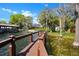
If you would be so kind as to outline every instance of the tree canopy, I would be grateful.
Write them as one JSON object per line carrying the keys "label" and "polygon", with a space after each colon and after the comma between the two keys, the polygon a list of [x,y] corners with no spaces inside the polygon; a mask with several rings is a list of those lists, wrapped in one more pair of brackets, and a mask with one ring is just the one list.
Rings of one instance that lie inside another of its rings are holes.
{"label": "tree canopy", "polygon": [[27,16],[27,17],[21,14],[14,14],[10,16],[10,24],[16,24],[20,26],[20,28],[24,28],[28,26],[30,24],[31,26],[32,22],[32,17],[31,16]]}
{"label": "tree canopy", "polygon": [[61,5],[57,11],[59,13],[59,17],[63,16],[61,17],[63,17],[62,21],[64,21],[63,24],[65,25],[64,28],[65,32],[66,31],[70,29],[74,29],[75,27],[75,21],[77,17],[77,13],[75,8],[75,4],[64,4],[62,7]]}
{"label": "tree canopy", "polygon": [[58,16],[56,16],[56,15],[52,9],[44,9],[40,14],[38,17],[39,22],[41,23],[43,27],[46,27],[46,21],[47,23],[47,27],[52,30],[55,30],[55,26],[58,26],[59,24]]}
{"label": "tree canopy", "polygon": [[50,8],[45,9],[39,14],[38,19],[40,23],[41,23],[43,27],[46,27],[46,22],[47,20],[47,25],[50,29],[54,30],[56,26],[59,26],[59,22],[61,18],[61,21],[62,25],[61,25],[63,30],[67,31],[67,30],[76,28],[75,27],[75,23],[77,16],[78,18],[78,13],[76,11],[75,6],[77,5],[73,4],[64,4],[63,6],[59,6],[61,7],[54,9],[56,8],[52,9],[48,9]]}
{"label": "tree canopy", "polygon": [[0,23],[1,24],[6,24],[6,21],[5,20],[1,20]]}

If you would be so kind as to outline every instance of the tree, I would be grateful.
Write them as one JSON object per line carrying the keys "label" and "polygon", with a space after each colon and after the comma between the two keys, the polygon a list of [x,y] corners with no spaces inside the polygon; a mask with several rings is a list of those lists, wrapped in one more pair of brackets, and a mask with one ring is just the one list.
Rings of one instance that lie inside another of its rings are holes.
{"label": "tree", "polygon": [[32,17],[28,16],[30,17],[27,17],[21,14],[14,14],[10,16],[10,24],[15,24],[19,25],[19,26],[22,30],[23,28],[26,29],[30,21],[30,25],[31,23]]}
{"label": "tree", "polygon": [[[66,31],[70,29],[71,30],[75,28],[75,25],[74,24],[75,24],[75,19],[76,19],[76,16],[75,16],[75,4],[64,4],[63,6],[60,6],[60,8],[58,9],[59,17],[61,17],[62,15],[63,18],[61,23],[64,24],[62,25],[64,30]],[[72,27],[70,25],[71,23],[74,23],[74,24],[72,24]],[[64,26],[63,25],[64,25]]]}
{"label": "tree", "polygon": [[[68,10],[72,12],[69,13],[73,20],[74,20],[75,28],[75,40],[73,44],[75,46],[79,46],[79,4],[71,4],[69,5],[70,9],[69,7],[70,10]],[[70,27],[72,25],[71,23]]]}
{"label": "tree", "polygon": [[20,26],[20,28],[23,28],[25,20],[25,19],[24,15],[18,14],[14,14],[10,16],[10,24],[16,24]]}
{"label": "tree", "polygon": [[[59,24],[59,22],[58,17],[57,17],[52,9],[45,9],[39,14],[38,19],[39,21],[43,27],[47,27],[53,31],[55,31],[55,26],[58,26]],[[47,24],[46,25],[46,23],[47,23]]]}
{"label": "tree", "polygon": [[75,40],[73,44],[75,45],[73,46],[79,46],[79,4],[77,4],[75,5],[76,9],[76,11],[77,15],[76,13],[77,16],[75,25],[76,27],[75,32],[76,30],[75,36]]}
{"label": "tree", "polygon": [[46,15],[46,10],[44,10],[39,14],[38,19],[42,26],[45,27],[46,25],[46,19],[47,13]]}
{"label": "tree", "polygon": [[26,18],[27,22],[26,20],[27,24],[28,29],[29,28],[32,28],[32,17],[31,16],[27,16]]}
{"label": "tree", "polygon": [[5,20],[1,20],[0,23],[1,24],[6,24],[6,21]]}

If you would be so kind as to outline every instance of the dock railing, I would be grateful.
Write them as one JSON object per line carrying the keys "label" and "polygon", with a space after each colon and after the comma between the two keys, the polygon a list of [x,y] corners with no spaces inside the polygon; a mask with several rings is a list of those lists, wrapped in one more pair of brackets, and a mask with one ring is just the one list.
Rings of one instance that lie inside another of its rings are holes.
{"label": "dock railing", "polygon": [[[9,44],[8,50],[9,50],[9,56],[16,56],[16,44],[15,43],[16,41],[21,40],[21,39],[29,36],[30,44],[20,51],[17,55],[25,56],[26,55],[26,56],[47,56],[48,54],[47,54],[47,51],[46,51],[45,46],[46,46],[46,38],[45,38],[46,32],[43,31],[36,31],[37,32],[30,33],[25,35],[15,36],[14,35],[10,35],[9,38],[1,41],[0,41],[0,48],[1,48],[7,45],[7,44]],[[33,39],[33,35],[37,33],[38,34],[38,37],[36,39],[35,38]],[[34,40],[35,39],[35,40]]]}

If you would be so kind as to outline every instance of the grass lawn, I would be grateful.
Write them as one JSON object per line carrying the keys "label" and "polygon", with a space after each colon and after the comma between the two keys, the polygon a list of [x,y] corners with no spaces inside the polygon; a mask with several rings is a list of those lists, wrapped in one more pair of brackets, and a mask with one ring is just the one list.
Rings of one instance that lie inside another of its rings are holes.
{"label": "grass lawn", "polygon": [[74,41],[75,34],[73,33],[63,33],[63,36],[61,37],[59,37],[59,33],[57,32],[53,32],[49,33],[51,32],[48,33],[47,46],[48,47],[47,50],[49,55],[60,56],[79,56],[79,48],[75,47],[72,46],[74,45],[72,45]]}

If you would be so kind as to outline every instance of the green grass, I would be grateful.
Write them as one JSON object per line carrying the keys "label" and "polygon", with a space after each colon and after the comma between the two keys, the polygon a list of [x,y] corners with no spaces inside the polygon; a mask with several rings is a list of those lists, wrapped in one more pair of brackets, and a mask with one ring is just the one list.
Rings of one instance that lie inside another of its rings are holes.
{"label": "green grass", "polygon": [[32,30],[46,30],[46,28],[32,28]]}
{"label": "green grass", "polygon": [[61,37],[59,37],[59,33],[55,32],[51,32],[53,33],[48,33],[47,47],[49,47],[50,49],[47,48],[47,50],[49,55],[60,56],[79,56],[79,48],[73,47],[73,45],[72,45],[74,41],[75,34],[73,33],[63,33],[63,36]]}

